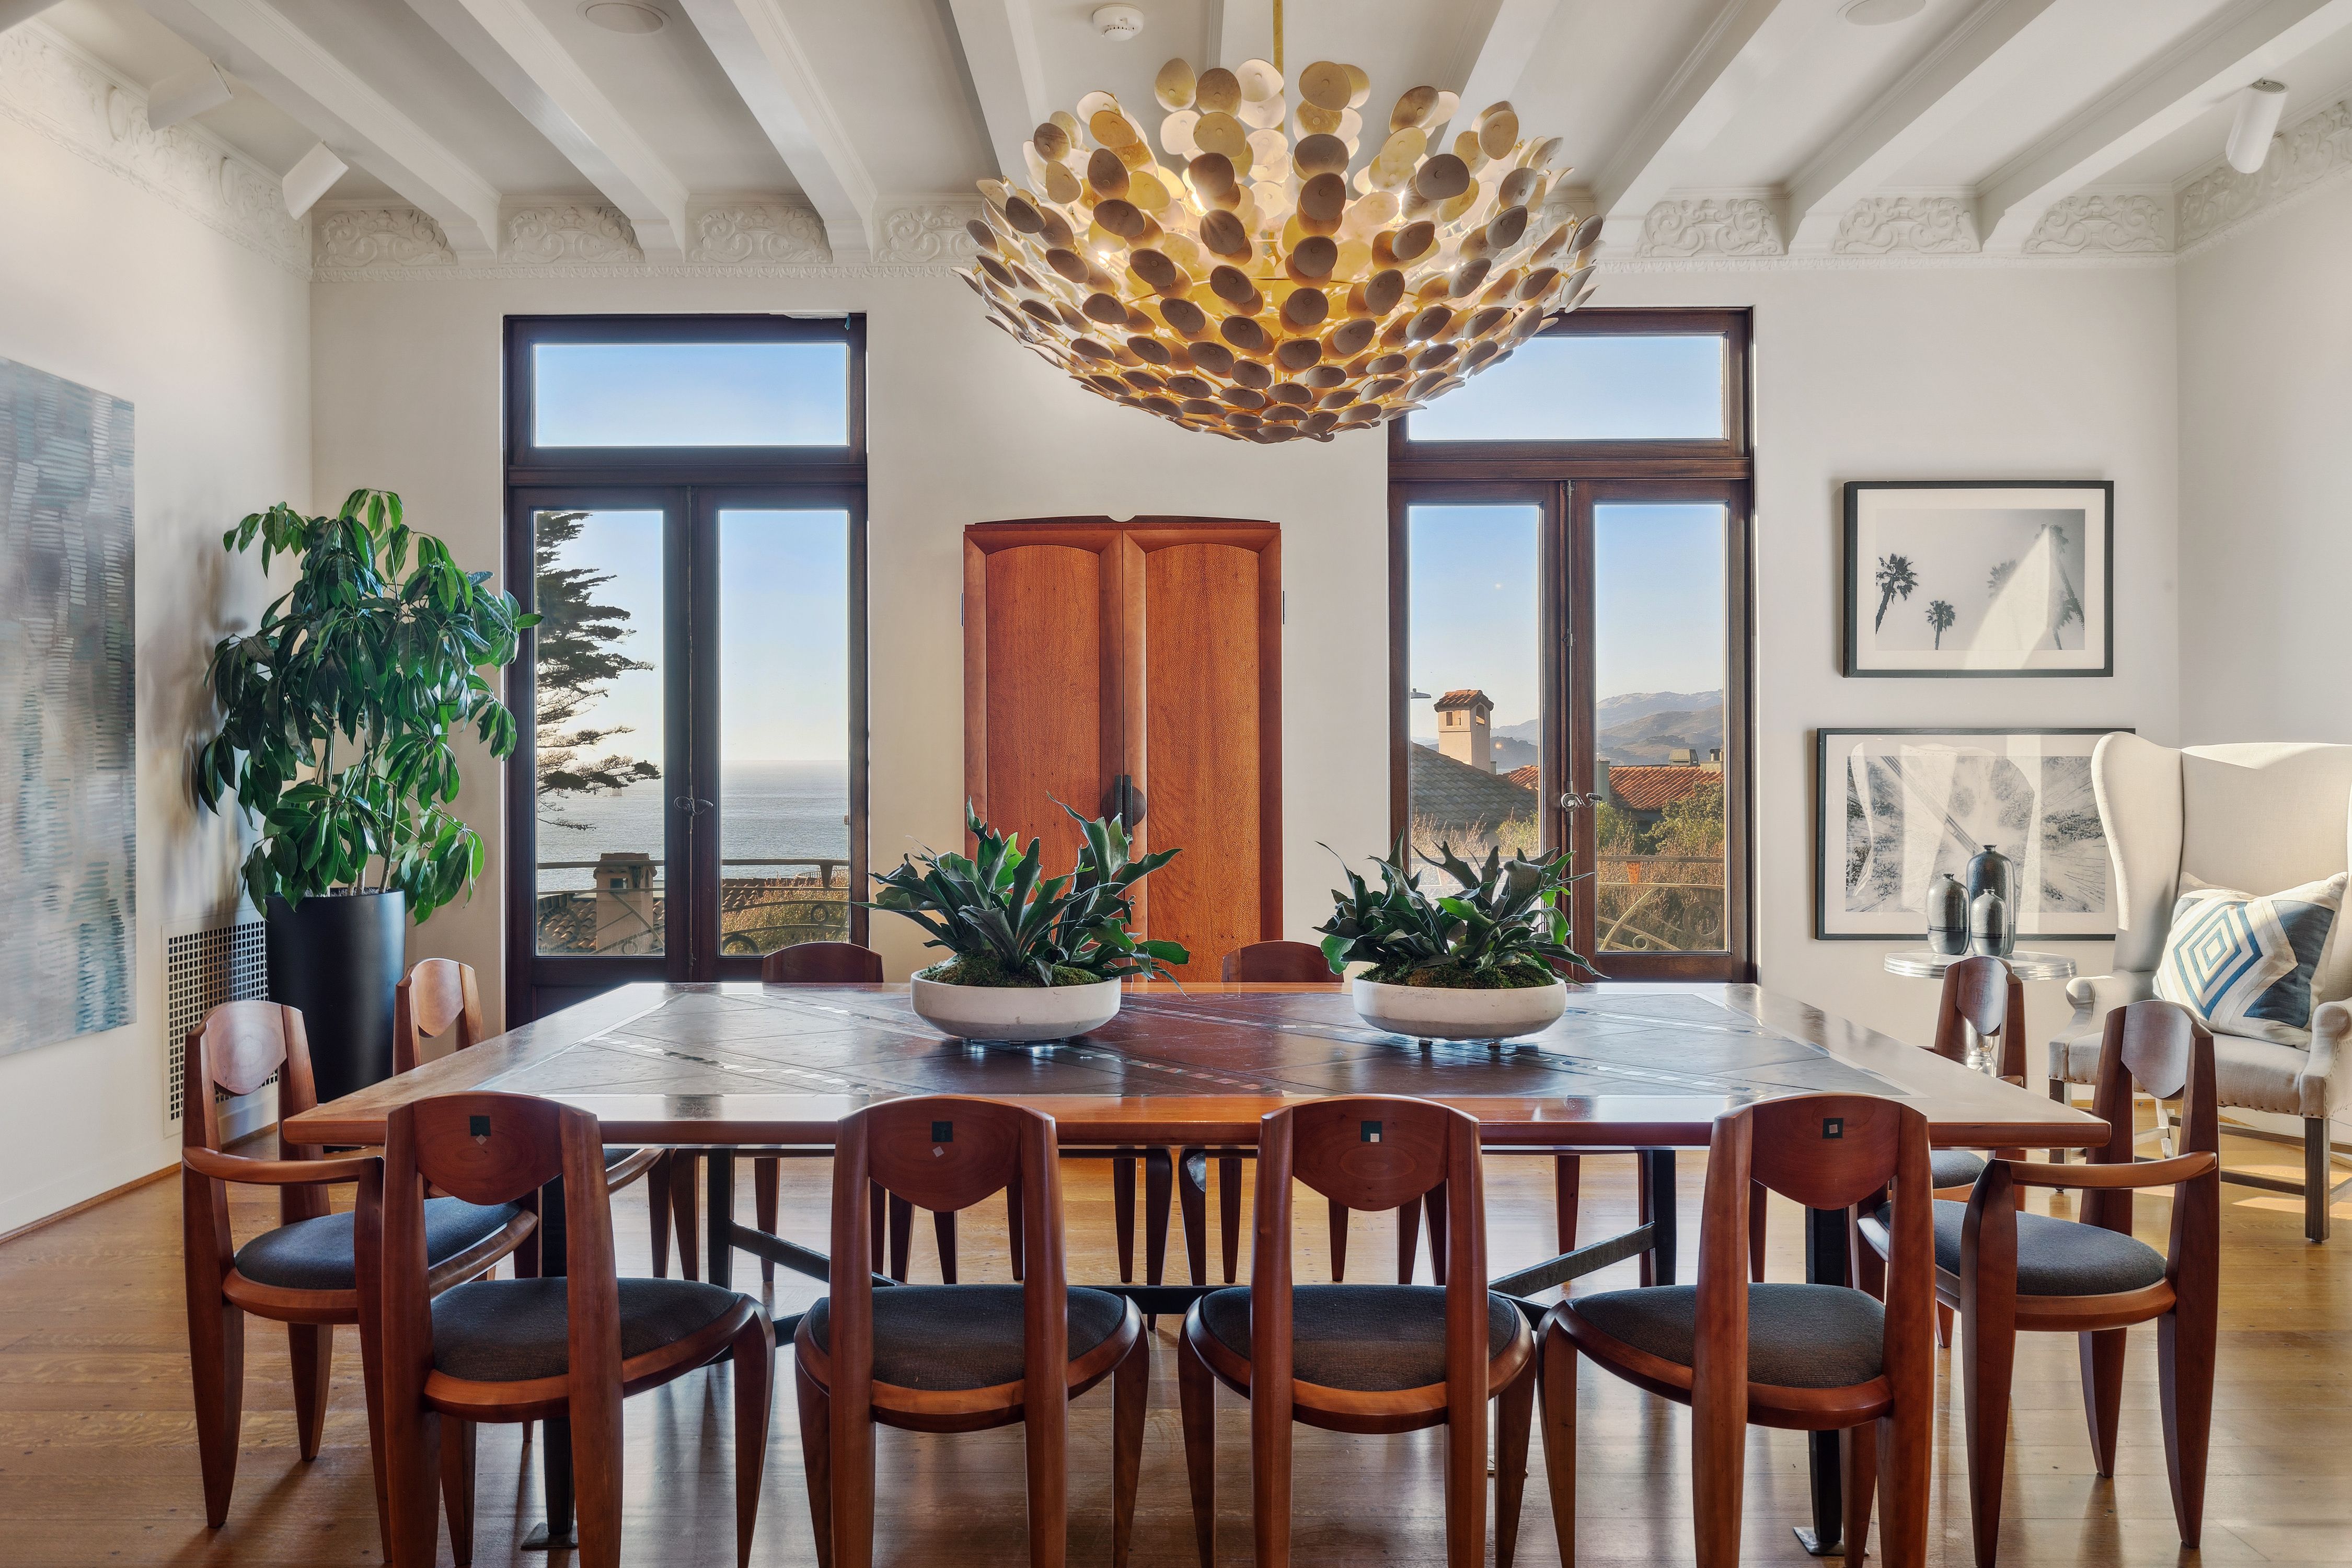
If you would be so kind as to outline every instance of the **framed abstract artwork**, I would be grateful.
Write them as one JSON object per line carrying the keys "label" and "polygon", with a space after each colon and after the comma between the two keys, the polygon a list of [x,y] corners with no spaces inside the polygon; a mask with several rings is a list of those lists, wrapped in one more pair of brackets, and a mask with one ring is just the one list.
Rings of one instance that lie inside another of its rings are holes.
{"label": "framed abstract artwork", "polygon": [[10,912],[0,927],[0,1055],[131,1023],[136,993],[132,405],[5,358],[0,362],[0,815],[8,851],[0,857],[0,904]]}
{"label": "framed abstract artwork", "polygon": [[1922,939],[1927,926],[1927,892],[1939,872],[1963,879],[1969,858],[1989,845],[2016,865],[2021,907],[2011,911],[2020,941],[2092,940],[2116,935],[2116,906],[2108,847],[2091,784],[2091,754],[2107,728],[2044,730],[1822,730],[1818,732],[1816,910],[1815,936],[1822,940]]}
{"label": "framed abstract artwork", "polygon": [[2113,483],[2108,481],[1856,481],[1844,486],[1844,675],[1851,677],[1977,677],[2104,676],[2113,675]]}

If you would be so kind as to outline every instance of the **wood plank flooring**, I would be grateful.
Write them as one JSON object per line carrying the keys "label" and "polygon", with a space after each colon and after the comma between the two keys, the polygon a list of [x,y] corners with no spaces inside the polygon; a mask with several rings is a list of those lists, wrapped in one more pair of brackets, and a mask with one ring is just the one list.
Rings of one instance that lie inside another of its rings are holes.
{"label": "wood plank flooring", "polygon": [[[226,1529],[205,1528],[185,1367],[176,1182],[163,1181],[0,1247],[0,1561],[14,1568],[82,1568],[96,1563],[299,1568],[378,1561],[354,1335],[341,1332],[324,1452],[307,1467],[295,1452],[283,1333],[251,1323],[245,1434],[236,1501]],[[2208,1521],[2201,1557],[2179,1548],[2164,1475],[2152,1330],[2133,1330],[2118,1470],[2111,1482],[2092,1474],[2072,1342],[2033,1335],[2020,1342],[2002,1561],[2010,1564],[2352,1563],[2352,1205],[2339,1205],[2336,1243],[2304,1244],[2296,1202],[2225,1187],[2222,1330]],[[906,1568],[1026,1562],[1018,1428],[961,1437],[881,1434],[878,1563]],[[732,1563],[730,1401],[722,1368],[628,1402],[628,1562],[678,1568]],[[1358,1438],[1298,1430],[1297,1562],[1434,1565],[1444,1561],[1439,1434]],[[1586,1365],[1580,1397],[1580,1560],[1588,1565],[1689,1561],[1685,1416]],[[1192,1545],[1166,1319],[1157,1346],[1134,1560],[1138,1568],[1192,1568]],[[1794,1434],[1750,1432],[1744,1553],[1755,1563],[1807,1563],[1790,1532],[1806,1509],[1803,1449]],[[518,1563],[514,1542],[540,1516],[536,1464],[513,1427],[483,1429],[476,1562]],[[1109,1389],[1105,1384],[1073,1410],[1071,1563],[1108,1563]],[[814,1563],[793,1405],[779,1396],[753,1561],[763,1566]],[[1499,1158],[1488,1163],[1492,1258],[1498,1272],[1550,1252],[1550,1175],[1546,1162]],[[1107,1162],[1066,1163],[1074,1281],[1115,1279]],[[1939,1563],[1970,1563],[1959,1410],[1948,1398],[1938,1429],[1931,1540]],[[1249,1561],[1247,1433],[1244,1405],[1220,1391],[1220,1560]],[[1583,1224],[1590,1237],[1631,1223],[1631,1161],[1587,1160]],[[822,1246],[828,1176],[818,1162],[783,1163],[785,1233]],[[1001,1203],[963,1218],[963,1279],[1007,1279]],[[1394,1233],[1390,1215],[1355,1216],[1349,1277],[1392,1278]],[[1558,1563],[1538,1440],[1518,1560]],[[643,1185],[614,1200],[625,1268],[645,1271]],[[1299,1279],[1328,1279],[1321,1202],[1302,1195]],[[1775,1201],[1771,1277],[1801,1278],[1797,1212]],[[2297,1177],[2294,1150],[2231,1138],[2226,1159]],[[270,1222],[275,1199],[258,1192],[236,1202],[240,1238]],[[1686,1238],[1695,1226],[1702,1155],[1687,1154],[1679,1184]],[[2143,1199],[2139,1234],[2161,1247],[2169,1205]],[[815,1283],[782,1275],[773,1294],[787,1310],[812,1299]],[[918,1224],[916,1275],[936,1279],[929,1226]],[[1594,1290],[1634,1282],[1626,1264],[1580,1284]],[[757,1264],[739,1255],[737,1282],[757,1289]],[[1171,1277],[1184,1278],[1180,1222]]]}

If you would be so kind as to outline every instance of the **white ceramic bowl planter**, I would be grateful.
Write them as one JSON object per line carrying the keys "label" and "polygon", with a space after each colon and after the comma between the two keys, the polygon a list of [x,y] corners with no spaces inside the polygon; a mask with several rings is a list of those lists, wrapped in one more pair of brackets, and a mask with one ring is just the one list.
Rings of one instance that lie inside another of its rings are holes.
{"label": "white ceramic bowl planter", "polygon": [[1119,1011],[1121,985],[1118,980],[1050,987],[999,987],[959,985],[916,977],[911,982],[913,1008],[917,1015],[946,1035],[978,1041],[1029,1042],[1056,1040],[1080,1035],[1110,1021]]}
{"label": "white ceramic bowl planter", "polygon": [[1496,1040],[1535,1033],[1561,1017],[1568,990],[1564,983],[1506,989],[1466,989],[1406,986],[1358,979],[1352,982],[1352,1003],[1360,1016],[1372,1026],[1421,1039]]}

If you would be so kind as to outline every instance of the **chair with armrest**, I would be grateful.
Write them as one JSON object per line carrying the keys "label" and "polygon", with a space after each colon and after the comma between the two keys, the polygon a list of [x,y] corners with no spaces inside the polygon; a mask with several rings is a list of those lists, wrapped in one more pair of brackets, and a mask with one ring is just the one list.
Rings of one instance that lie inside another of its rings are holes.
{"label": "chair with armrest", "polygon": [[[1916,1568],[1927,1561],[1935,1378],[1927,1321],[1934,1298],[1930,1155],[1926,1118],[1914,1107],[1878,1097],[1817,1093],[1766,1101],[1717,1118],[1709,1144],[1696,1286],[1618,1289],[1569,1300],[1549,1312],[1543,1327],[1541,1387],[1547,1466],[1563,1563],[1574,1560],[1577,1356],[1587,1356],[1618,1377],[1691,1408],[1693,1516],[1699,1568],[1728,1568],[1739,1561],[1747,1426],[1843,1433],[1847,1561],[1858,1563],[1867,1540],[1874,1491],[1882,1520],[1882,1552],[1888,1563]],[[1753,1281],[1747,1254],[1748,1207],[1759,1185],[1814,1209],[1846,1209],[1893,1187],[1883,1301],[1849,1286]]]}
{"label": "chair with armrest", "polygon": [[[393,1068],[395,1074],[413,1070],[422,1059],[425,1042],[454,1032],[453,1051],[464,1051],[488,1037],[474,967],[447,958],[427,958],[415,964],[395,989]],[[614,1146],[604,1151],[612,1189],[618,1190],[643,1176],[647,1181],[653,1267],[656,1276],[667,1276],[671,1218],[677,1194],[672,1184],[673,1163],[668,1151]],[[690,1211],[682,1225],[681,1252],[691,1278],[692,1224]]]}
{"label": "chair with armrest", "polygon": [[[1964,1204],[1939,1200],[1934,1220],[1937,1295],[1961,1314],[1970,1505],[1979,1568],[1991,1568],[1997,1554],[2015,1338],[2019,1331],[2074,1331],[2079,1335],[2085,1410],[2096,1468],[2103,1478],[2114,1475],[2128,1325],[2156,1321],[2167,1465],[2180,1541],[2192,1551],[2199,1546],[2210,1423],[2218,1320],[2220,1169],[2214,1039],[2184,1007],[2151,999],[2115,1009],[2105,1016],[2092,1110],[2111,1126],[2110,1142],[2082,1164],[1990,1161]],[[2181,1152],[2168,1159],[2135,1162],[2134,1091],[2183,1102]],[[2132,1237],[2132,1193],[2170,1187],[2170,1245],[2164,1254]],[[2083,1194],[2080,1221],[2020,1213],[2017,1199],[2030,1187],[2075,1189]],[[1875,1217],[1861,1223],[1862,1238],[1884,1255],[1886,1226]]]}
{"label": "chair with armrest", "polygon": [[[1526,1318],[1510,1299],[1488,1291],[1479,1128],[1473,1118],[1432,1100],[1364,1095],[1313,1101],[1273,1112],[1261,1121],[1251,1285],[1205,1295],[1188,1312],[1177,1348],[1186,1458],[1202,1568],[1214,1567],[1214,1382],[1250,1400],[1254,1531],[1258,1568],[1281,1568],[1290,1561],[1293,1422],[1346,1433],[1387,1434],[1445,1427],[1446,1560],[1451,1568],[1479,1568],[1486,1553],[1488,1404],[1497,1400],[1495,1547],[1496,1568],[1508,1568],[1515,1552],[1534,1394],[1534,1339]],[[1434,1194],[1447,1215],[1448,1280],[1444,1286],[1294,1284],[1291,1233],[1294,1179],[1350,1209],[1402,1209]]]}
{"label": "chair with armrest", "polygon": [[[2094,1083],[2101,1054],[2104,1019],[2115,1009],[2152,996],[2178,898],[2187,879],[2263,896],[2344,872],[2352,852],[2352,745],[2262,743],[2168,748],[2120,731],[2102,738],[2092,758],[2092,779],[2112,861],[2119,926],[2110,974],[2075,979],[2066,988],[2075,1014],[2049,1047],[2048,1080],[2053,1099],[2067,1099],[2070,1085]],[[2298,1119],[2305,1154],[2305,1179],[2299,1183],[2223,1168],[2221,1180],[2302,1196],[2307,1240],[2327,1239],[2331,1192],[2343,1189],[2330,1122],[2352,1105],[2352,921],[2338,914],[2313,973],[2308,1043],[2300,1047],[2212,1028],[2217,1106]]]}
{"label": "chair with armrest", "polygon": [[[1110,1292],[1066,1286],[1059,1170],[1054,1119],[1037,1110],[993,1100],[938,1095],[888,1101],[864,1109],[840,1122],[834,1173],[829,1292],[802,1318],[793,1344],[802,1442],[819,1568],[871,1568],[875,1516],[874,1426],[935,1433],[979,1431],[1020,1422],[1024,1427],[1030,1556],[1034,1568],[1059,1568],[1066,1557],[1067,1405],[1114,1373],[1112,1568],[1127,1564],[1142,1446],[1150,1350],[1136,1307]],[[865,1195],[877,1184],[936,1213],[954,1213],[1005,1190],[1023,1214],[1021,1283],[877,1287],[866,1267],[872,1212]]]}
{"label": "chair with armrest", "polygon": [[[334,1324],[361,1324],[353,1216],[329,1212],[328,1185],[360,1181],[378,1168],[375,1152],[326,1160],[316,1147],[279,1141],[278,1160],[223,1153],[216,1089],[235,1097],[254,1092],[278,1073],[280,1121],[317,1104],[301,1014],[293,1008],[254,999],[216,1006],[186,1039],[184,1066],[184,1257],[196,1427],[208,1524],[224,1524],[235,1480],[243,1409],[244,1318],[247,1314],[288,1324],[299,1450],[306,1461],[319,1456],[329,1387]],[[536,1268],[536,1245],[518,1253],[536,1229],[535,1202],[477,1206],[448,1196],[424,1205],[425,1289],[437,1292],[480,1275],[512,1252],[520,1269]],[[227,1187],[232,1183],[278,1187],[281,1224],[237,1247],[230,1232]],[[375,1390],[375,1354],[363,1331],[362,1363],[371,1397]],[[375,1468],[381,1506],[383,1473],[380,1455]]]}
{"label": "chair with armrest", "polygon": [[[436,1489],[446,1496],[456,1563],[471,1562],[475,1431],[480,1423],[568,1419],[574,1458],[578,1558],[588,1568],[618,1568],[624,1490],[623,1399],[724,1359],[731,1362],[734,1397],[737,1562],[748,1564],[768,1432],[773,1349],[773,1324],[758,1301],[719,1287],[694,1281],[617,1277],[602,1134],[593,1114],[533,1097],[473,1091],[411,1102],[389,1112],[382,1166],[362,1181],[359,1215],[362,1303],[383,1351],[381,1427],[394,1568],[433,1568],[439,1541]],[[564,1273],[550,1278],[476,1280],[435,1297],[429,1286],[425,1184],[481,1205],[511,1204],[560,1179],[566,1194]]]}

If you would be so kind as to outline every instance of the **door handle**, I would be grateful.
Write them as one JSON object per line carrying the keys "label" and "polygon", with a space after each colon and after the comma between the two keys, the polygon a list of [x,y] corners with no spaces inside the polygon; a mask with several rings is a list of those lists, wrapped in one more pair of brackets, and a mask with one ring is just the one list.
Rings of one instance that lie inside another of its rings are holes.
{"label": "door handle", "polygon": [[1122,773],[1106,793],[1101,803],[1101,815],[1106,818],[1118,819],[1130,830],[1143,823],[1148,805],[1144,794],[1135,784],[1131,775]]}

